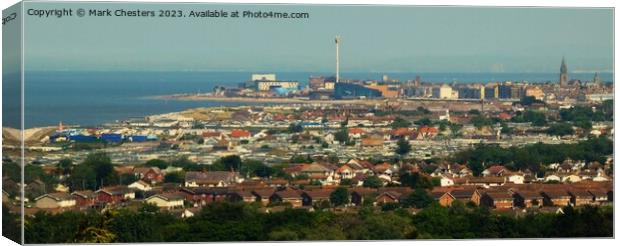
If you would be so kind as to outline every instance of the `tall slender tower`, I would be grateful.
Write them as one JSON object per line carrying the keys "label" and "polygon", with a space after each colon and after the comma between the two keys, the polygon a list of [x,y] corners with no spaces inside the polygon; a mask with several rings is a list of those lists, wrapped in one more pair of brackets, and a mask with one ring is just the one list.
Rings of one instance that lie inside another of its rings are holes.
{"label": "tall slender tower", "polygon": [[566,86],[568,81],[567,68],[564,57],[562,59],[560,70],[560,80],[559,82],[561,87],[565,87]]}
{"label": "tall slender tower", "polygon": [[595,72],[594,79],[593,77],[593,82],[595,85],[600,87],[601,85],[602,87],[602,81],[598,73],[599,72]]}
{"label": "tall slender tower", "polygon": [[336,50],[336,83],[338,83],[339,82],[340,74],[339,75],[340,70],[339,65],[340,67],[339,50],[340,41],[340,37],[338,34],[335,38]]}

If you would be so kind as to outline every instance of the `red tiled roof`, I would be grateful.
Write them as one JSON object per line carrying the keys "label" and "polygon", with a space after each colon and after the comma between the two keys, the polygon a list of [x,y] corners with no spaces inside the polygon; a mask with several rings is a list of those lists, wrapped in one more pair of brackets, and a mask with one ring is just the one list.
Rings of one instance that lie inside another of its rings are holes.
{"label": "red tiled roof", "polygon": [[366,132],[363,129],[359,128],[352,128],[348,130],[349,134],[363,134]]}
{"label": "red tiled roof", "polygon": [[418,132],[423,134],[426,133],[426,134],[433,133],[433,134],[438,133],[438,129],[434,127],[430,127],[424,126],[425,127],[421,127],[418,131]]}
{"label": "red tiled roof", "polygon": [[206,131],[202,133],[202,137],[206,138],[211,137],[219,137],[221,134],[221,132],[215,131]]}
{"label": "red tiled roof", "polygon": [[231,132],[230,136],[234,138],[250,137],[251,136],[251,132],[247,131],[248,130],[238,129],[233,129]]}

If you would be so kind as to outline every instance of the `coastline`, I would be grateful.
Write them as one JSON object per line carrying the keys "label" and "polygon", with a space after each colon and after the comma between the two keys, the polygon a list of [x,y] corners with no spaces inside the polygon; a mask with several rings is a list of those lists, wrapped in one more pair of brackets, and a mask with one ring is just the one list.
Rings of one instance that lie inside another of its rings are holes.
{"label": "coastline", "polygon": [[189,101],[204,101],[227,102],[257,103],[293,104],[356,104],[373,105],[384,102],[391,99],[363,99],[341,100],[313,100],[306,98],[261,98],[239,97],[225,97],[201,95],[175,94],[173,95],[167,95],[146,97],[149,99],[156,100],[166,100]]}

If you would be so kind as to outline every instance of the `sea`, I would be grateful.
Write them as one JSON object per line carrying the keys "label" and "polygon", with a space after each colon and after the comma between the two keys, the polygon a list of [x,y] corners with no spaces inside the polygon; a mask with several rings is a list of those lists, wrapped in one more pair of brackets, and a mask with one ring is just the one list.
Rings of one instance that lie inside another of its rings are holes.
{"label": "sea", "polygon": [[[191,108],[199,107],[236,106],[252,104],[247,102],[183,101],[154,99],[151,97],[156,96],[184,93],[203,93],[212,91],[215,86],[235,87],[250,79],[252,72],[103,72],[99,71],[83,72],[60,71],[46,72],[26,72],[24,90],[25,128],[55,126],[62,122],[67,125],[96,126],[102,124],[151,115],[180,111]],[[341,73],[341,79],[382,80],[383,76],[403,81],[412,80],[419,76],[423,82],[444,83],[481,83],[503,81],[520,81],[539,82],[558,81],[558,73],[395,73],[369,72],[367,73]],[[19,128],[19,85],[15,83],[17,76],[3,75],[3,126]],[[278,80],[297,80],[303,86],[307,85],[309,76],[333,76],[333,74],[313,72],[269,72],[276,74]],[[592,80],[594,73],[569,74],[570,79]],[[613,73],[600,73],[602,80],[608,82],[613,81]]]}

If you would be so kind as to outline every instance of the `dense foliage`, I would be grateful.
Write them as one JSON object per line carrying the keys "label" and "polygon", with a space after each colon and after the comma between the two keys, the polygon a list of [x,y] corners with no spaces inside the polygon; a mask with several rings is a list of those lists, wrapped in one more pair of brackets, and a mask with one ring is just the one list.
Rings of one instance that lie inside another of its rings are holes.
{"label": "dense foliage", "polygon": [[2,236],[7,238],[16,242],[21,242],[21,225],[19,217],[19,214],[11,213],[8,206],[3,203],[2,208]]}
{"label": "dense foliage", "polygon": [[453,157],[453,161],[460,163],[466,163],[475,175],[479,175],[487,166],[495,164],[500,164],[515,170],[523,170],[528,169],[535,172],[539,171],[547,165],[553,163],[559,163],[569,158],[573,160],[585,160],[586,162],[597,161],[601,163],[605,162],[607,155],[613,154],[613,141],[605,137],[595,137],[573,144],[548,144],[540,143],[517,147],[503,148],[497,145],[483,144],[476,145],[474,148],[458,152]]}
{"label": "dense foliage", "polygon": [[74,190],[87,189],[96,190],[101,187],[111,185],[118,184],[120,180],[117,172],[115,171],[110,159],[105,153],[94,153],[93,154],[89,154],[84,162],[74,167],[68,180],[69,186]]}
{"label": "dense foliage", "polygon": [[528,214],[521,217],[492,213],[484,208],[468,208],[461,204],[446,208],[433,204],[415,215],[401,209],[380,212],[371,207],[362,207],[358,212],[338,213],[327,211],[309,212],[305,210],[287,209],[281,212],[260,213],[256,206],[237,203],[214,203],[205,207],[193,217],[181,219],[165,211],[159,211],[154,207],[147,205],[137,211],[119,210],[100,213],[92,211],[87,213],[67,212],[56,214],[38,213],[33,217],[28,218],[26,225],[26,243],[116,242],[189,242],[234,241],[295,240],[362,240],[436,238],[508,238],[567,237],[613,237],[613,216],[611,207],[586,207],[575,209],[568,207],[564,208],[564,214]]}

